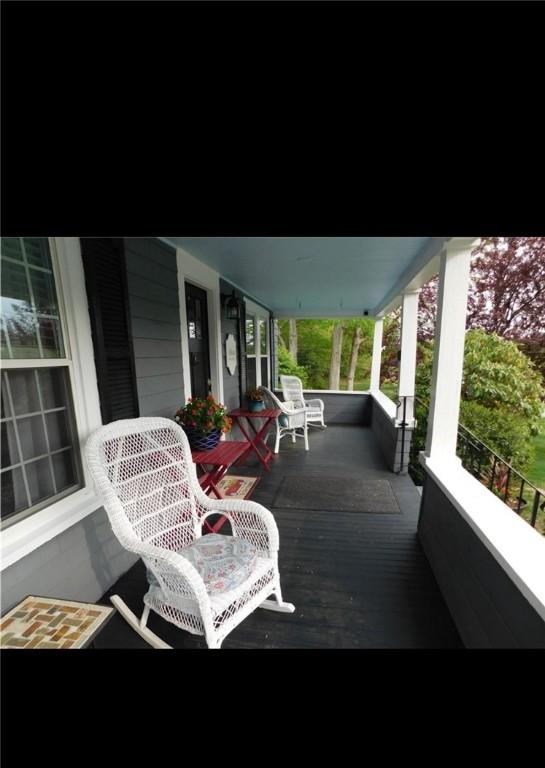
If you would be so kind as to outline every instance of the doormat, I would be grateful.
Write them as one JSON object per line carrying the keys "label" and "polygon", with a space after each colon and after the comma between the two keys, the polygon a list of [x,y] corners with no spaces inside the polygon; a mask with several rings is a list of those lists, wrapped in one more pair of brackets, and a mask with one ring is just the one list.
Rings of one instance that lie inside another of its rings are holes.
{"label": "doormat", "polygon": [[390,514],[401,513],[389,482],[383,479],[369,480],[351,477],[339,477],[309,476],[300,477],[284,476],[277,492],[272,506],[287,509],[301,509],[321,511]]}
{"label": "doormat", "polygon": [[252,492],[261,478],[257,477],[226,475],[216,485],[223,498],[227,498],[248,499]]}

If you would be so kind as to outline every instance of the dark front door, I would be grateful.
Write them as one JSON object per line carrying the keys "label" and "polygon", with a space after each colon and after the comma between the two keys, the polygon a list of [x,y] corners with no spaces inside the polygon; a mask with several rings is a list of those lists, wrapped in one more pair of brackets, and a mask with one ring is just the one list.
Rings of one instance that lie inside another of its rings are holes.
{"label": "dark front door", "polygon": [[191,388],[193,397],[206,397],[211,391],[209,343],[208,328],[207,296],[205,291],[189,283],[186,283],[186,307],[188,331]]}

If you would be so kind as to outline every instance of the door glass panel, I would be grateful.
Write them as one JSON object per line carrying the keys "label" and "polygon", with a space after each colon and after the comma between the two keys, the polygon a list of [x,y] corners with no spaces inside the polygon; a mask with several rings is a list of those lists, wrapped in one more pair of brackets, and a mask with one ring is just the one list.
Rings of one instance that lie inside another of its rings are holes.
{"label": "door glass panel", "polygon": [[255,344],[255,317],[248,317],[246,320],[246,351],[247,355],[253,355],[256,353]]}

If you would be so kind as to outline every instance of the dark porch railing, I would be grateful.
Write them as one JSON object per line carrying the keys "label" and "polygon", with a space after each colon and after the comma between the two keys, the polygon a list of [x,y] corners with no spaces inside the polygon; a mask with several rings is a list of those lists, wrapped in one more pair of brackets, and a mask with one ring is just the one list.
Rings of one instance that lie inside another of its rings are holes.
{"label": "dark porch railing", "polygon": [[[457,455],[461,458],[462,466],[514,511],[521,516],[533,527],[538,529],[541,533],[545,533],[545,493],[535,486],[508,462],[500,456],[463,425],[458,425]],[[424,450],[429,404],[419,398],[415,398],[415,416],[417,424],[413,434],[410,454],[409,473],[417,485],[423,483],[424,471],[419,462],[419,453]]]}

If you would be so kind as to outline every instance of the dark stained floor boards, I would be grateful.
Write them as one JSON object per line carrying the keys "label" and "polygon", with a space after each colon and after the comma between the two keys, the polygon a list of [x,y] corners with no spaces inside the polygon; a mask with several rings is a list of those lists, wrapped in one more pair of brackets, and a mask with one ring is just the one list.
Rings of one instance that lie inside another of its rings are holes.
{"label": "dark stained floor boards", "polygon": [[[284,438],[268,473],[255,463],[233,469],[233,474],[261,475],[261,480],[252,498],[272,510],[280,531],[279,565],[284,598],[297,606],[294,614],[280,614],[257,609],[225,639],[222,648],[461,648],[461,642],[417,538],[416,529],[420,496],[409,477],[395,475],[387,469],[371,429],[355,426],[329,426],[327,430],[310,429],[310,452],[305,452],[302,440],[294,444]],[[137,616],[142,612],[142,598],[148,586],[141,560],[98,601],[107,603],[110,594],[120,594]],[[119,615],[115,616],[95,642],[97,648],[149,648]],[[174,648],[205,648],[204,638],[189,635],[151,613],[149,627]],[[350,494],[345,494],[346,487],[370,490],[371,498],[351,505]],[[325,478],[328,486],[338,482],[339,492],[324,492],[324,485],[315,478]],[[286,488],[298,488],[291,498],[286,495]]]}

